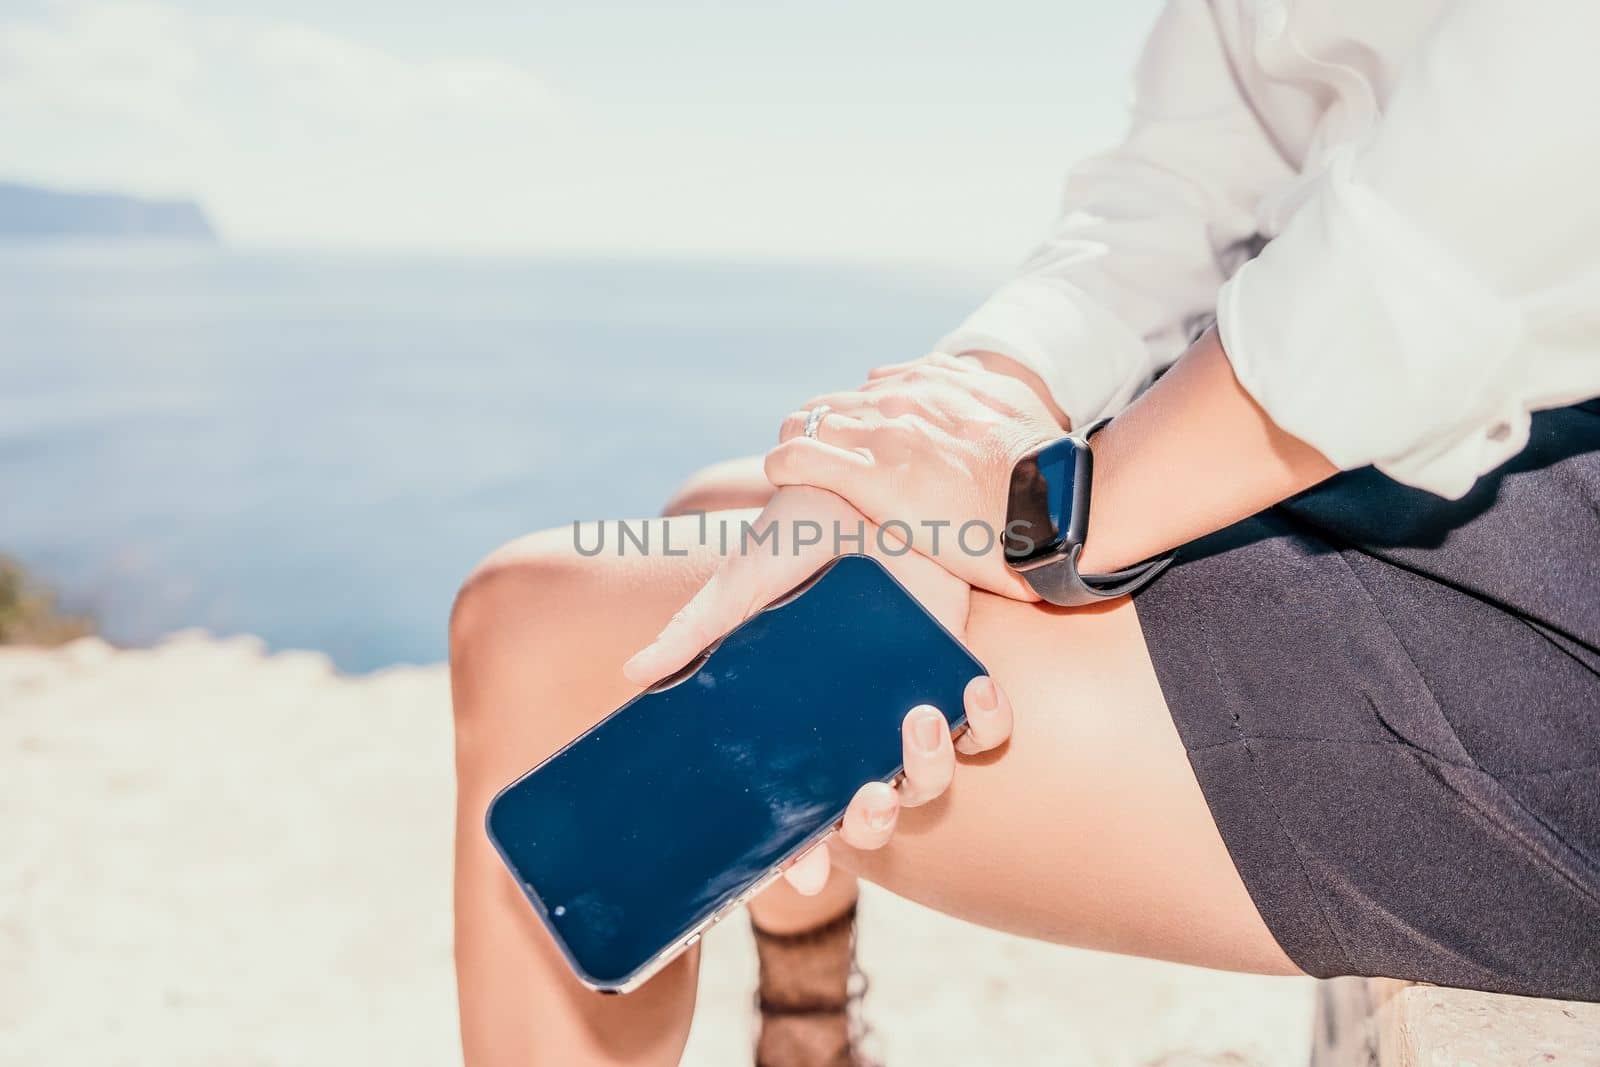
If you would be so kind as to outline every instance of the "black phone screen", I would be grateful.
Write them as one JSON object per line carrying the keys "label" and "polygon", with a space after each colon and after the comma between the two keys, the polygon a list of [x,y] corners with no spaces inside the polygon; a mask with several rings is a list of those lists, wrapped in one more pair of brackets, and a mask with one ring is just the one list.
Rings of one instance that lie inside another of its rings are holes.
{"label": "black phone screen", "polygon": [[873,559],[844,555],[798,596],[753,617],[726,637],[694,673],[667,689],[645,692],[503,791],[489,808],[488,833],[579,974],[600,987],[617,987],[840,817],[854,793],[866,780],[888,780],[902,769],[901,723],[908,710],[923,702],[938,708],[955,727],[964,721],[963,688],[986,670]]}

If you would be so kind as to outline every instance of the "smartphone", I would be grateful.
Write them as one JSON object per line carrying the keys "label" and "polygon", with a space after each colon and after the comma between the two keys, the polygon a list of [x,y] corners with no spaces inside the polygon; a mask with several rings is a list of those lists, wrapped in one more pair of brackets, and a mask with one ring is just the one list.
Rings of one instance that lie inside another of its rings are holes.
{"label": "smartphone", "polygon": [[635,988],[698,940],[703,931],[778,876],[787,862],[824,837],[842,817],[857,788],[871,780],[894,781],[902,771],[901,723],[908,710],[924,702],[940,709],[957,735],[965,729],[964,688],[986,669],[873,558],[848,554],[830,562],[801,586],[763,609],[672,676],[646,690],[500,792],[485,819],[489,837],[580,980],[594,990],[621,993]]}

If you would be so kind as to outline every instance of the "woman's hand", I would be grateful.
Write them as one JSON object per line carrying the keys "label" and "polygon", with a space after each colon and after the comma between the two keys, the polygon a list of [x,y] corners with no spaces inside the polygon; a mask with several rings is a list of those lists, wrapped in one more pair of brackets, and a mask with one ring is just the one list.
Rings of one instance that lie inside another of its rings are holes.
{"label": "woman's hand", "polygon": [[[780,488],[750,528],[758,533],[771,529],[773,539],[726,556],[706,583],[653,641],[624,665],[624,674],[637,685],[647,685],[681,668],[710,644],[840,554],[834,543],[835,523],[850,538],[849,547],[874,556],[955,636],[965,634],[971,587],[934,562],[902,545],[835,494],[806,485]],[[905,776],[896,788],[881,782],[868,783],[855,795],[839,828],[844,842],[858,849],[879,849],[891,839],[900,808],[926,803],[944,792],[953,778],[956,751],[971,754],[997,747],[1010,738],[1012,718],[1010,702],[988,678],[974,678],[964,692],[968,730],[954,742],[941,711],[924,705],[910,710],[902,723]],[[784,874],[801,893],[817,893],[827,879],[830,861],[826,847],[818,846],[791,865]],[[859,529],[863,539],[859,546],[852,540]],[[814,528],[821,531],[820,540],[813,541]]]}
{"label": "woman's hand", "polygon": [[[972,361],[989,371],[1018,379],[1030,388],[1062,430],[1070,430],[1072,426],[1070,418],[1057,402],[1041,376],[1030,367],[1013,358],[994,351],[970,350],[954,354],[960,359]],[[917,363],[938,361],[948,357],[946,353],[934,352],[914,360],[882,365],[869,371],[869,380],[885,377],[900,373]]]}
{"label": "woman's hand", "polygon": [[750,538],[738,536],[709,579],[648,646],[633,656],[623,667],[624,676],[636,684],[646,686],[684,666],[700,652],[770,602],[794,588],[830,560],[847,552],[865,552],[879,561],[954,635],[964,634],[971,591],[968,584],[905,545],[889,531],[881,530],[857,509],[832,492],[809,486],[780,487],[757,518],[749,522]]}
{"label": "woman's hand", "polygon": [[[900,809],[925,804],[945,793],[953,779],[957,752],[971,755],[1004,745],[1012,733],[1012,710],[1008,698],[989,677],[977,677],[968,684],[963,695],[968,729],[953,742],[945,717],[938,709],[924,705],[910,710],[902,724],[904,778],[896,788],[878,781],[865,784],[851,801],[837,834],[845,844],[860,851],[884,848],[894,833]],[[785,872],[785,877],[796,890],[808,896],[822,891],[832,864],[827,840],[798,858]]]}
{"label": "woman's hand", "polygon": [[[1017,378],[985,370],[973,359],[937,355],[879,372],[857,391],[819,395],[783,422],[780,444],[766,456],[766,476],[778,486],[810,485],[825,489],[847,500],[878,525],[896,531],[916,549],[971,585],[1019,600],[1034,601],[1038,596],[1004,564],[1003,542],[1011,468],[1027,451],[1060,435],[1062,429],[1036,393]],[[808,411],[824,403],[829,408],[812,440],[803,434]]]}

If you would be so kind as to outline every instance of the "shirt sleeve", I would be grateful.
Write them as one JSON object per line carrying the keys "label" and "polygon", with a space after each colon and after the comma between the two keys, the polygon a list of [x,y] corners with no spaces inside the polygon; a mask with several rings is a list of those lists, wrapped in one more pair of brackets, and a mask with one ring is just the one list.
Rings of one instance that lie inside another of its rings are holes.
{"label": "shirt sleeve", "polygon": [[943,352],[996,351],[1038,372],[1075,425],[1120,410],[1155,371],[1179,355],[1197,318],[1212,315],[1226,255],[1255,236],[1254,207],[1264,189],[1294,175],[1240,93],[1210,5],[1203,0],[1172,0],[1162,11],[1146,43],[1137,69],[1131,129],[1122,145],[1075,168],[1066,182],[1063,210],[1053,230],[1012,279],[936,347]]}
{"label": "shirt sleeve", "polygon": [[1595,210],[1600,83],[1592,48],[1600,32],[1600,6],[1589,0],[1537,0],[1527,3],[1462,0],[1446,9],[1403,72],[1371,135],[1339,150],[1281,234],[1223,288],[1217,309],[1222,340],[1242,384],[1282,428],[1309,443],[1342,469],[1374,464],[1392,478],[1450,498],[1462,496],[1477,478],[1520,451],[1528,439],[1530,411],[1600,395],[1600,366],[1594,348],[1600,324],[1600,213]]}

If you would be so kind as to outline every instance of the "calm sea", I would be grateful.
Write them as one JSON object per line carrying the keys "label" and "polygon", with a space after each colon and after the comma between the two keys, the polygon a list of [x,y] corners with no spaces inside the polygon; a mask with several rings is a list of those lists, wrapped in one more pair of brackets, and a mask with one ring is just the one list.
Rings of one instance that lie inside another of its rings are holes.
{"label": "calm sea", "polygon": [[456,585],[483,552],[520,533],[585,517],[652,515],[682,476],[706,462],[767,447],[781,416],[814,391],[852,384],[872,363],[920,354],[981,297],[983,280],[937,273],[806,266],[323,256],[182,250],[0,247],[0,552],[20,558],[119,642],[144,643],[183,626],[260,634],[274,647],[322,649],[348,671],[443,659],[445,618]]}

